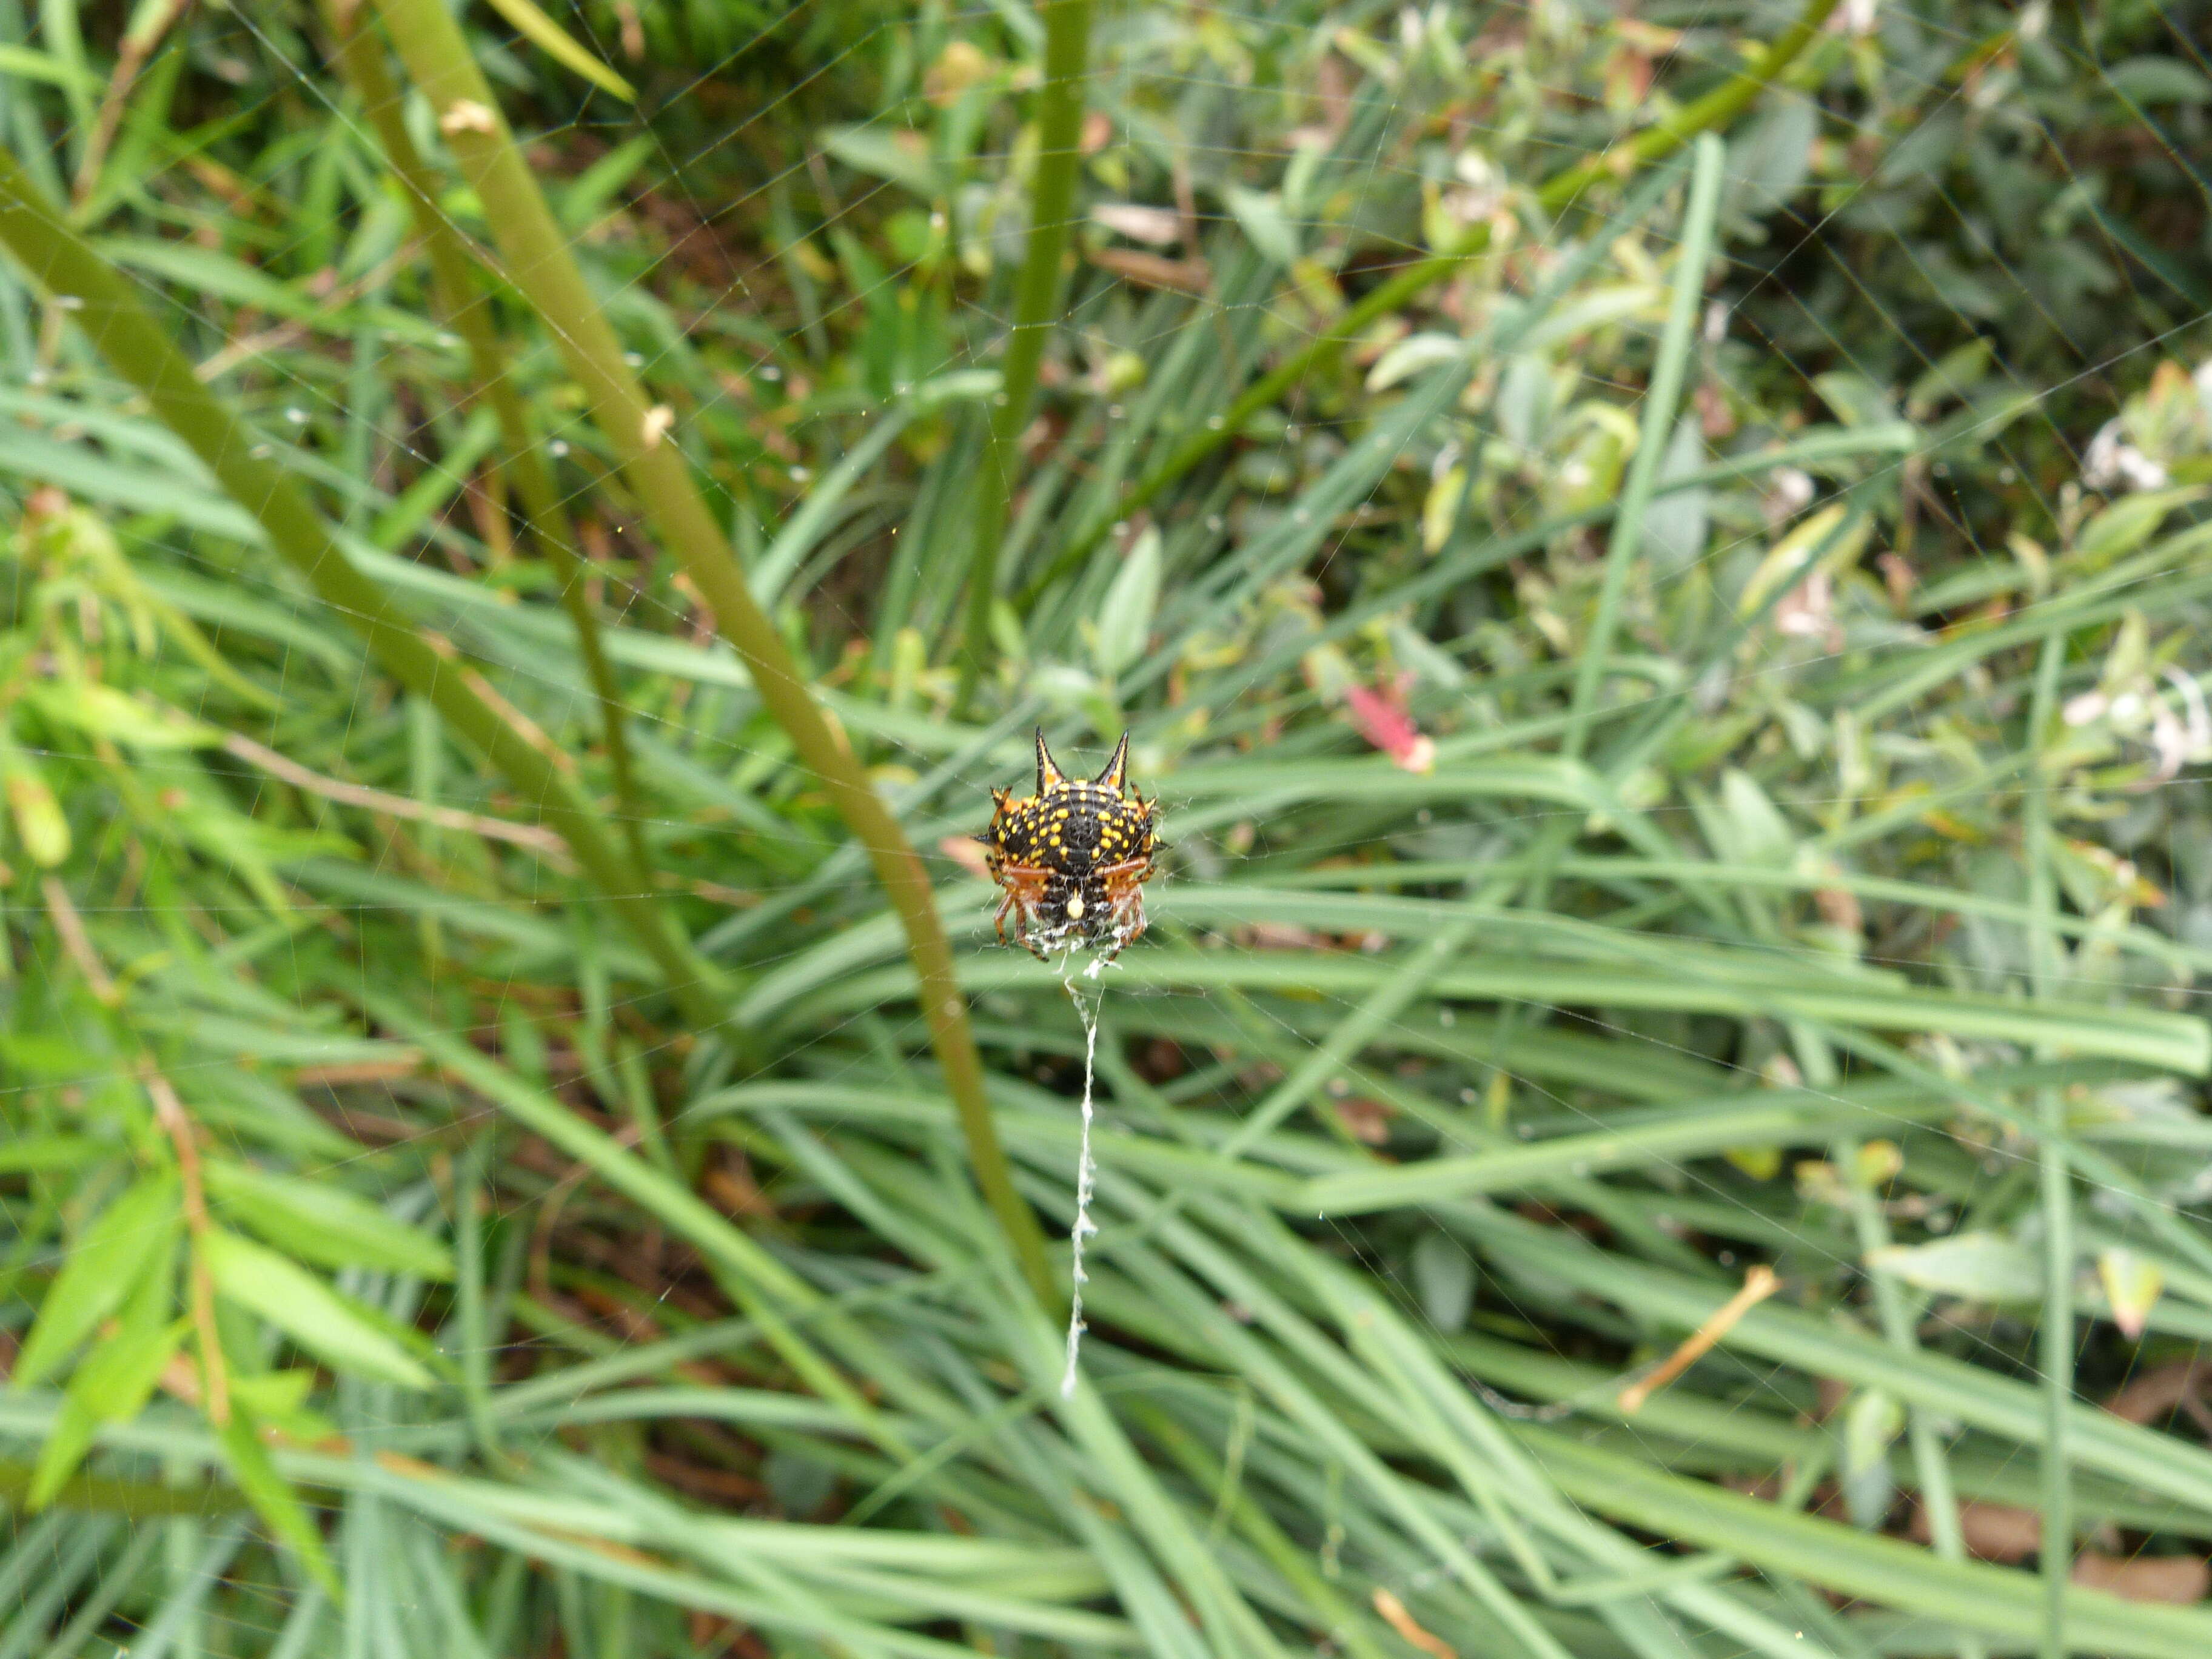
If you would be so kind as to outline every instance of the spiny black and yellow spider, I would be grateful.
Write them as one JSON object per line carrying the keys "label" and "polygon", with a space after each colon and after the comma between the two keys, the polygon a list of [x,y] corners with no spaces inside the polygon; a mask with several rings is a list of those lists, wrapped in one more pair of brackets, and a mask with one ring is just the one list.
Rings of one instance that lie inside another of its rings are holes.
{"label": "spiny black and yellow spider", "polygon": [[1109,962],[1147,927],[1140,884],[1155,872],[1157,803],[1125,792],[1129,735],[1125,732],[1104,770],[1093,781],[1070,780],[1052,759],[1041,729],[1036,732],[1036,784],[1034,796],[1015,799],[1007,790],[994,789],[994,815],[982,841],[987,866],[1005,893],[994,920],[1000,941],[1006,944],[1007,918],[1013,916],[1017,939],[1042,961],[1049,950],[1079,945],[1103,948]]}

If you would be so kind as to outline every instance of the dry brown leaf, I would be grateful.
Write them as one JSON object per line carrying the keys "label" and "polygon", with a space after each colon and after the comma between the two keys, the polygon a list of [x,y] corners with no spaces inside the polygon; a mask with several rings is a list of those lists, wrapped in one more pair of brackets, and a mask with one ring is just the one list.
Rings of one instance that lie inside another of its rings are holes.
{"label": "dry brown leaf", "polygon": [[1717,1310],[1662,1364],[1622,1390],[1616,1401],[1625,1414],[1635,1415],[1651,1395],[1663,1389],[1722,1340],[1753,1308],[1779,1288],[1780,1280],[1771,1268],[1763,1263],[1750,1267],[1742,1288]]}
{"label": "dry brown leaf", "polygon": [[[2036,1510],[1996,1504],[1966,1502],[1959,1505],[1961,1535],[1968,1551],[1979,1559],[2003,1563],[2016,1562],[2036,1553],[2040,1544],[2041,1516]],[[1925,1506],[1915,1504],[1909,1529],[1913,1540],[1924,1545],[1932,1543],[1932,1529]]]}
{"label": "dry brown leaf", "polygon": [[2077,1555],[2071,1571],[2072,1581],[2083,1587],[2104,1590],[2131,1601],[2187,1605],[2203,1601],[2212,1588],[2212,1565],[2194,1555],[2114,1557],[2091,1551]]}
{"label": "dry brown leaf", "polygon": [[1372,1602],[1376,1612],[1409,1644],[1437,1659],[1457,1659],[1455,1650],[1443,1640],[1418,1624],[1400,1599],[1389,1590],[1379,1587],[1373,1591]]}
{"label": "dry brown leaf", "polygon": [[2105,1401],[2105,1410],[2134,1424],[2148,1424],[2166,1415],[2194,1393],[2205,1376],[2202,1362],[2178,1361],[2144,1371]]}
{"label": "dry brown leaf", "polygon": [[1133,249],[1104,248],[1091,251],[1086,256],[1092,264],[1138,285],[1200,295],[1206,293],[1211,283],[1211,269],[1201,260],[1179,261]]}
{"label": "dry brown leaf", "polygon": [[972,875],[980,878],[988,878],[989,873],[982,844],[973,836],[956,835],[944,837],[938,845],[939,852]]}
{"label": "dry brown leaf", "polygon": [[1814,890],[1814,896],[1816,907],[1826,922],[1856,936],[1863,931],[1863,914],[1856,895],[1843,888],[1822,888]]}
{"label": "dry brown leaf", "polygon": [[1363,1097],[1350,1097],[1332,1101],[1333,1107],[1340,1121],[1353,1138],[1366,1145],[1379,1146],[1388,1143],[1390,1133],[1390,1121],[1394,1115],[1389,1108],[1379,1102]]}
{"label": "dry brown leaf", "polygon": [[1182,228],[1178,214],[1171,209],[1144,204],[1124,203],[1095,204],[1090,211],[1093,220],[1115,233],[1154,247],[1165,247],[1174,246],[1182,237]]}

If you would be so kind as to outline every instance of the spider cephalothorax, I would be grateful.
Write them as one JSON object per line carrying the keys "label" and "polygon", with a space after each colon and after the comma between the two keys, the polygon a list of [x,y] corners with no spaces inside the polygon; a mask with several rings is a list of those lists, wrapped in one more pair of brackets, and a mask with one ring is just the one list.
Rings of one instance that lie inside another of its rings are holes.
{"label": "spider cephalothorax", "polygon": [[1042,960],[1049,948],[1102,946],[1109,961],[1146,928],[1140,885],[1155,870],[1157,804],[1125,792],[1129,738],[1125,732],[1104,770],[1093,781],[1070,780],[1055,765],[1040,729],[1036,734],[1036,788],[1034,796],[1016,799],[1006,790],[993,790],[995,812],[983,841],[987,866],[1004,893],[995,920],[1000,939],[1006,943],[1008,915],[1014,917],[1016,938]]}

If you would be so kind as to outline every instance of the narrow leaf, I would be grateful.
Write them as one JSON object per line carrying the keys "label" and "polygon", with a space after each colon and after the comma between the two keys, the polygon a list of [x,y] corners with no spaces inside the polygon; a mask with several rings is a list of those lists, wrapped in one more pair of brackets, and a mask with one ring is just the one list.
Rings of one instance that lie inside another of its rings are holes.
{"label": "narrow leaf", "polygon": [[25,1504],[33,1510],[48,1504],[83,1458],[101,1424],[130,1420],[143,1409],[190,1325],[188,1320],[163,1321],[164,1309],[154,1298],[141,1298],[146,1307],[94,1351],[73,1377],[60,1413],[42,1448]]}
{"label": "narrow leaf", "polygon": [[580,76],[627,102],[635,102],[635,92],[627,80],[574,40],[531,0],[490,0],[494,7],[519,32],[550,57]]}
{"label": "narrow leaf", "polygon": [[179,1190],[173,1176],[161,1174],[143,1179],[101,1213],[80,1237],[47,1292],[38,1317],[16,1361],[13,1378],[17,1388],[28,1388],[57,1368],[124,1300],[151,1263],[164,1260],[179,1220]]}
{"label": "narrow leaf", "polygon": [[343,1296],[286,1257],[232,1233],[215,1231],[200,1245],[217,1289],[223,1297],[252,1311],[336,1369],[412,1389],[428,1389],[434,1382],[428,1370]]}
{"label": "narrow leaf", "polygon": [[362,1266],[447,1281],[453,1277],[452,1255],[441,1243],[333,1183],[280,1176],[237,1164],[210,1160],[204,1173],[210,1194],[229,1216],[289,1255],[326,1267]]}
{"label": "narrow leaf", "polygon": [[1101,672],[1110,678],[1126,671],[1142,657],[1152,625],[1161,589],[1162,565],[1161,538],[1157,529],[1148,527],[1137,539],[1104,598],[1098,615],[1093,654]]}
{"label": "narrow leaf", "polygon": [[1867,1265],[1923,1289],[1976,1301],[2032,1300],[2042,1295],[2043,1279],[2034,1252],[2020,1243],[1992,1234],[1976,1232],[1915,1246],[1895,1246],[1870,1252]]}
{"label": "narrow leaf", "polygon": [[234,1406],[230,1424],[221,1432],[221,1443],[226,1459],[239,1486],[276,1538],[295,1553],[304,1568],[334,1601],[343,1600],[343,1589],[315,1523],[289,1481],[277,1471],[250,1413]]}

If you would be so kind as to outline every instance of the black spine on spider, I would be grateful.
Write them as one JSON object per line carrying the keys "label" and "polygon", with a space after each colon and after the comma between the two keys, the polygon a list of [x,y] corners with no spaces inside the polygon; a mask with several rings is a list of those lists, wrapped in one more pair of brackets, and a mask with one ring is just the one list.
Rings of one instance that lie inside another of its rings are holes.
{"label": "black spine on spider", "polygon": [[982,836],[987,866],[1003,893],[994,923],[1002,944],[1011,919],[1016,939],[1042,960],[1049,949],[1102,948],[1109,960],[1146,928],[1141,884],[1154,873],[1160,845],[1155,834],[1158,803],[1129,791],[1127,776],[1130,734],[1124,732],[1107,765],[1094,780],[1071,779],[1054,760],[1040,727],[1036,735],[1036,793],[1018,799],[1005,789],[993,789],[994,813]]}

